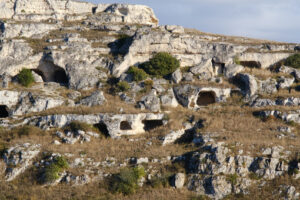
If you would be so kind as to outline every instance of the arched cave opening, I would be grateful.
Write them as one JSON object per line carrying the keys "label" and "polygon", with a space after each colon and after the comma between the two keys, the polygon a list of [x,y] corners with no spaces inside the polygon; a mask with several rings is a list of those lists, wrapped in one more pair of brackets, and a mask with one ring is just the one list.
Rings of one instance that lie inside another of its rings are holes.
{"label": "arched cave opening", "polygon": [[123,130],[132,130],[131,124],[127,121],[122,121],[120,124],[120,129]]}
{"label": "arched cave opening", "polygon": [[240,64],[245,67],[252,68],[261,68],[261,63],[257,61],[240,61]]}
{"label": "arched cave opening", "polygon": [[215,92],[211,91],[201,91],[198,95],[197,101],[197,105],[200,106],[205,106],[211,104],[216,103],[216,96]]}
{"label": "arched cave opening", "polygon": [[107,126],[104,122],[100,122],[97,124],[92,125],[99,130],[101,134],[105,136],[106,137],[110,137],[109,132],[107,128]]}
{"label": "arched cave opening", "polygon": [[0,118],[5,118],[9,117],[9,113],[8,108],[6,105],[0,105]]}
{"label": "arched cave opening", "polygon": [[42,61],[37,69],[33,70],[42,77],[44,82],[56,82],[63,85],[68,85],[69,81],[65,69],[56,65],[52,62],[48,61]]}
{"label": "arched cave opening", "polygon": [[143,121],[144,125],[144,129],[145,131],[149,131],[161,126],[163,126],[163,120],[145,120]]}

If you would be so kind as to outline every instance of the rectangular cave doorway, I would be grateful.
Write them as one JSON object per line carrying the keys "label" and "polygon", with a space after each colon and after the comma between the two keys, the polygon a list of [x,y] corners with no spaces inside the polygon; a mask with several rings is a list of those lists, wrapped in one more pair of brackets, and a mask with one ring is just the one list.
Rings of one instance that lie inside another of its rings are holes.
{"label": "rectangular cave doorway", "polygon": [[150,131],[156,128],[164,125],[163,120],[143,120],[144,128],[145,131]]}
{"label": "rectangular cave doorway", "polygon": [[196,102],[198,106],[207,106],[207,105],[216,103],[216,95],[214,91],[201,91],[198,95],[197,102]]}

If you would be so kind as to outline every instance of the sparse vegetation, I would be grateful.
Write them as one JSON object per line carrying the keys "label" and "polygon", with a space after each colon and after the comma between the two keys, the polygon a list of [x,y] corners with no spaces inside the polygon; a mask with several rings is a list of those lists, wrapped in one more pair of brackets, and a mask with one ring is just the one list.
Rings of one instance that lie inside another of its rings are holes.
{"label": "sparse vegetation", "polygon": [[138,183],[141,179],[143,177],[146,175],[143,167],[137,166],[138,167],[130,168],[125,168],[120,171],[120,173],[112,177],[111,189],[113,192],[122,193],[126,195],[134,194],[138,188]]}
{"label": "sparse vegetation", "polygon": [[139,68],[135,66],[131,66],[127,72],[128,73],[132,75],[133,76],[133,80],[136,81],[141,81],[145,80],[148,76],[146,72],[142,69]]}
{"label": "sparse vegetation", "polygon": [[120,91],[124,92],[129,90],[130,88],[130,84],[129,86],[128,82],[124,81],[121,81],[117,83],[117,89]]}
{"label": "sparse vegetation", "polygon": [[63,172],[63,171],[69,167],[67,160],[64,157],[60,156],[58,157],[56,157],[51,164],[45,167],[44,175],[44,179],[43,181],[47,183],[50,183],[58,179],[60,175],[59,174]]}
{"label": "sparse vegetation", "polygon": [[147,74],[152,75],[158,77],[163,77],[168,75],[172,73],[178,68],[180,67],[180,62],[174,57],[168,53],[164,52],[160,52],[153,56],[149,61],[142,64],[141,67]]}
{"label": "sparse vegetation", "polygon": [[35,82],[34,79],[33,75],[30,69],[24,69],[26,68],[22,69],[18,75],[17,76],[18,82],[23,86],[27,87],[31,85],[31,84]]}
{"label": "sparse vegetation", "polygon": [[284,64],[287,66],[289,66],[295,68],[300,69],[300,54],[295,54],[291,56],[286,59]]}
{"label": "sparse vegetation", "polygon": [[81,122],[77,121],[73,121],[65,128],[68,130],[75,132],[79,130],[86,131],[90,130],[91,128],[92,127],[88,124]]}

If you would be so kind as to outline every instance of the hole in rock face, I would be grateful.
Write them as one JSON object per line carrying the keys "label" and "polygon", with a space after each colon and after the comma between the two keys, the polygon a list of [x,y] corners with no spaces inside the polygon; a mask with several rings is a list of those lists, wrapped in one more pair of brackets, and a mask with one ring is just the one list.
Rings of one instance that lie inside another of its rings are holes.
{"label": "hole in rock face", "polygon": [[132,130],[132,128],[129,122],[127,121],[122,121],[120,124],[120,129],[123,130]]}
{"label": "hole in rock face", "polygon": [[145,131],[149,131],[154,129],[163,125],[163,120],[145,120],[143,121],[144,125],[144,129]]}
{"label": "hole in rock face", "polygon": [[97,7],[93,7],[92,10],[92,14],[95,14],[97,9]]}
{"label": "hole in rock face", "polygon": [[5,105],[0,105],[0,118],[4,118],[9,117],[8,107]]}
{"label": "hole in rock face", "polygon": [[63,68],[56,65],[52,62],[46,61],[42,61],[39,66],[38,69],[34,70],[34,71],[42,77],[44,82],[56,82],[61,84],[66,85],[69,83],[69,80],[67,76],[66,72]]}
{"label": "hole in rock face", "polygon": [[105,123],[103,122],[101,122],[97,124],[94,124],[94,128],[95,127],[106,137],[110,137],[109,132]]}
{"label": "hole in rock face", "polygon": [[198,96],[197,103],[198,106],[205,106],[211,104],[216,103],[216,96],[215,92],[211,91],[202,91],[204,92],[200,92]]}
{"label": "hole in rock face", "polygon": [[240,61],[240,64],[245,67],[254,68],[261,68],[261,63],[256,61]]}

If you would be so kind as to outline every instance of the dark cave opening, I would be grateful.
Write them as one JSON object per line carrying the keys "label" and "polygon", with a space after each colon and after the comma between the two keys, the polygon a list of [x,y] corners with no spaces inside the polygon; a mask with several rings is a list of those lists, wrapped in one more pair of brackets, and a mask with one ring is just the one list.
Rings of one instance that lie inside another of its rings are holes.
{"label": "dark cave opening", "polygon": [[211,91],[203,91],[198,94],[197,105],[200,106],[205,106],[211,104],[216,103],[216,96],[215,92]]}
{"label": "dark cave opening", "polygon": [[145,131],[149,131],[154,129],[163,125],[163,120],[145,120],[143,121],[144,125],[144,129]]}
{"label": "dark cave opening", "polygon": [[92,125],[99,130],[101,134],[105,136],[106,137],[110,137],[109,130],[108,132],[107,126],[104,122],[100,122],[97,124]]}
{"label": "dark cave opening", "polygon": [[8,107],[5,105],[0,105],[0,118],[4,118],[9,117]]}
{"label": "dark cave opening", "polygon": [[122,121],[120,124],[120,129],[123,130],[132,130],[131,124],[127,121]]}

